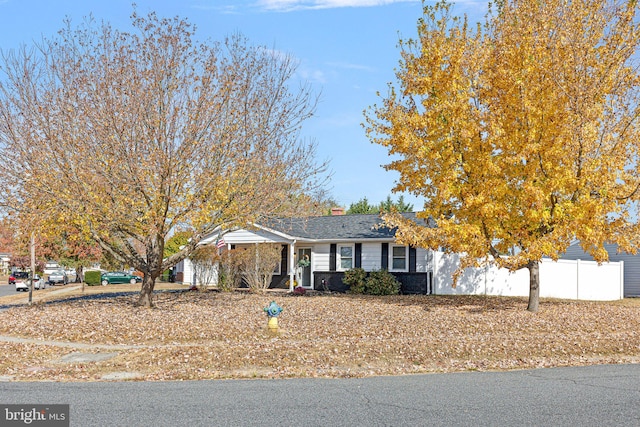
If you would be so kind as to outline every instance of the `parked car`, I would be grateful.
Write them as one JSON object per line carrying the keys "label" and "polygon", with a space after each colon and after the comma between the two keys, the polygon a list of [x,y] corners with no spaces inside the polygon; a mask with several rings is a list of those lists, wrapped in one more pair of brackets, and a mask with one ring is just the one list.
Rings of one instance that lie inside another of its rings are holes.
{"label": "parked car", "polygon": [[46,287],[46,283],[42,277],[39,276],[41,275],[35,274],[32,280],[33,280],[33,285],[34,289],[45,289]]}
{"label": "parked car", "polygon": [[28,272],[20,271],[15,271],[9,276],[8,280],[8,284],[15,284],[17,279],[27,279],[29,275],[29,273]]}
{"label": "parked car", "polygon": [[65,286],[68,282],[68,276],[67,276],[65,271],[63,270],[57,270],[49,275],[48,280],[50,285],[54,285],[59,283]]}
{"label": "parked car", "polygon": [[114,271],[101,274],[101,283],[104,287],[109,284],[118,284],[127,283],[134,284],[142,282],[142,278],[139,276],[120,271]]}
{"label": "parked car", "polygon": [[[16,287],[16,291],[29,291],[29,277],[22,279],[24,278],[15,279],[14,283]],[[36,274],[31,280],[33,281],[33,290],[46,289],[46,283],[40,275]]]}
{"label": "parked car", "polygon": [[27,291],[29,290],[28,281],[27,279],[16,279],[14,282],[16,291]]}

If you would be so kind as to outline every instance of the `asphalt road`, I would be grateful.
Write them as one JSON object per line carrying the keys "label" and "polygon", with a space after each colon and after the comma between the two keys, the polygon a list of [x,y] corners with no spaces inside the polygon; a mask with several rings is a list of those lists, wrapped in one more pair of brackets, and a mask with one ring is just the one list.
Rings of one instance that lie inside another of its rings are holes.
{"label": "asphalt road", "polygon": [[[502,372],[476,372],[353,379],[228,380],[169,382],[31,383],[23,382],[0,382],[0,404],[70,404],[70,426],[264,426],[275,425],[298,426],[622,426],[640,426],[640,365],[605,365],[601,366]],[[0,426],[3,420],[0,412]]]}
{"label": "asphalt road", "polygon": [[0,284],[0,297],[11,295],[16,293],[15,286],[16,285]]}
{"label": "asphalt road", "polygon": [[[15,288],[15,285],[1,284],[0,287],[0,297],[16,294],[17,292]],[[37,291],[39,290],[35,289],[33,291],[34,293],[39,292]],[[23,294],[29,293],[27,292],[21,291],[22,295]],[[46,288],[47,288],[51,287],[47,283]]]}

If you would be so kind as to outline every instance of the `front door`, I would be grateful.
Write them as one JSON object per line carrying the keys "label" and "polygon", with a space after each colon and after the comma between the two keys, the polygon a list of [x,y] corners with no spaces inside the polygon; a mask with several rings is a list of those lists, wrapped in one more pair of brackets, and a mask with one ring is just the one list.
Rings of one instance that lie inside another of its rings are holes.
{"label": "front door", "polygon": [[312,287],[311,274],[311,248],[298,248],[297,257],[298,261],[297,266],[299,277],[298,279],[301,286],[308,288]]}

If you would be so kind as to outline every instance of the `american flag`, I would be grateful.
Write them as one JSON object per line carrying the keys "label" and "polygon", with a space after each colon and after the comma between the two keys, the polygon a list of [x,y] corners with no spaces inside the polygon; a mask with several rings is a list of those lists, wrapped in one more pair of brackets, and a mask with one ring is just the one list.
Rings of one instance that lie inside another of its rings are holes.
{"label": "american flag", "polygon": [[221,238],[216,241],[216,247],[219,248],[223,248],[225,246],[225,242],[223,238]]}

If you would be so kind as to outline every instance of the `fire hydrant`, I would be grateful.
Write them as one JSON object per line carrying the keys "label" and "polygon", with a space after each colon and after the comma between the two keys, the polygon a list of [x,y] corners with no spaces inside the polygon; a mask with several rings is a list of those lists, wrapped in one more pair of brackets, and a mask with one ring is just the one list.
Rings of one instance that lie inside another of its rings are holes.
{"label": "fire hydrant", "polygon": [[262,309],[265,311],[268,317],[268,323],[267,325],[270,332],[278,332],[278,327],[277,316],[282,312],[282,308],[274,301],[270,301],[272,302],[266,307]]}

